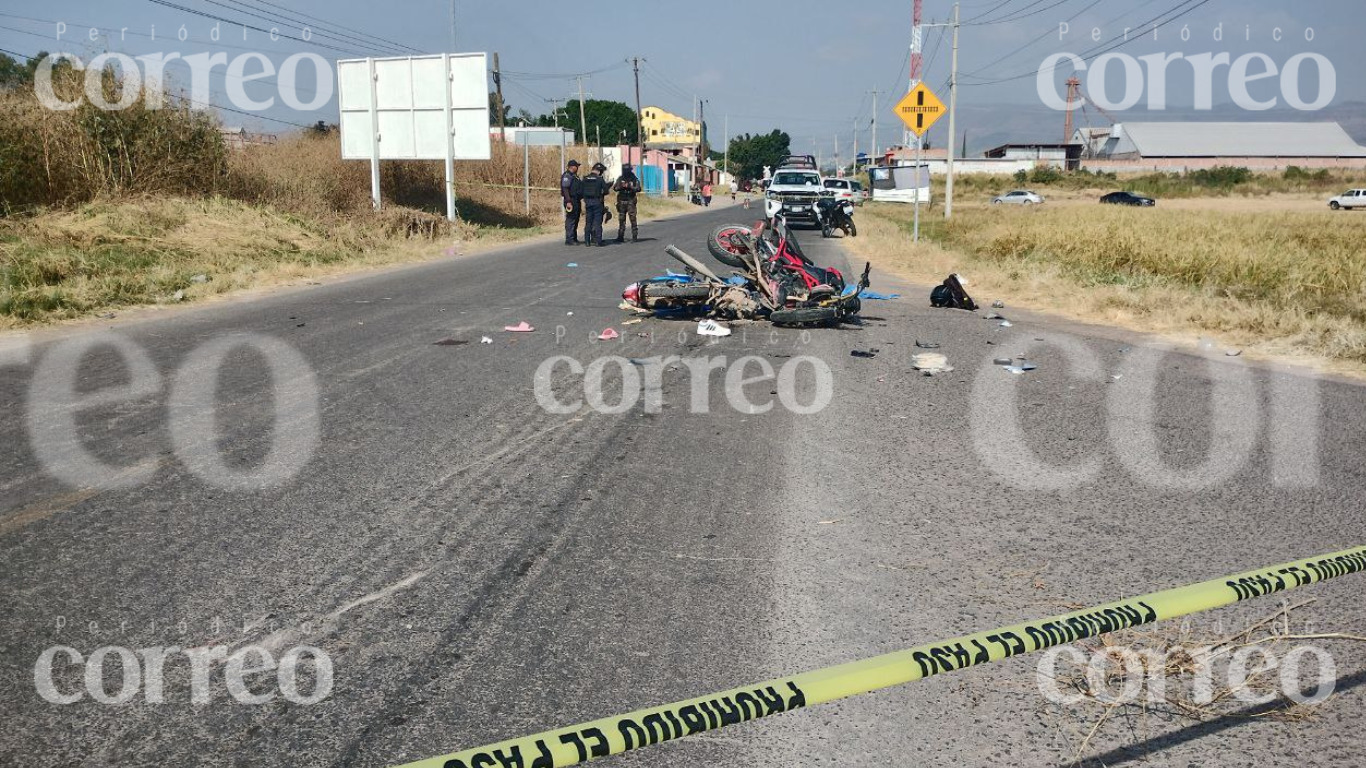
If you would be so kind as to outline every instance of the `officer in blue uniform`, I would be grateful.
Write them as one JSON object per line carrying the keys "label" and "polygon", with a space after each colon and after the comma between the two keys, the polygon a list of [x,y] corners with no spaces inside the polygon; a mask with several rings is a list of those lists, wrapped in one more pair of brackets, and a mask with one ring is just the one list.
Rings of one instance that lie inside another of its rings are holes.
{"label": "officer in blue uniform", "polygon": [[562,197],[565,213],[565,245],[578,245],[577,231],[581,213],[581,198],[579,188],[581,182],[578,176],[578,170],[581,164],[576,160],[570,160],[560,180]]}
{"label": "officer in blue uniform", "polygon": [[585,245],[603,247],[603,223],[606,212],[605,197],[611,189],[603,176],[607,168],[601,163],[595,163],[587,176],[580,181],[581,196],[587,219],[584,232]]}

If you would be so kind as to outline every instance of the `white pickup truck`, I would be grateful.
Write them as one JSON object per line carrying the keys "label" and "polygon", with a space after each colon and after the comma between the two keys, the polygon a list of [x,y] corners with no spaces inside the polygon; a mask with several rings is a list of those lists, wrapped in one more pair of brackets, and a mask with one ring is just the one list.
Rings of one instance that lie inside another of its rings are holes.
{"label": "white pickup truck", "polygon": [[1366,189],[1353,189],[1331,199],[1328,204],[1332,210],[1360,208],[1366,208]]}
{"label": "white pickup truck", "polygon": [[823,179],[816,167],[814,156],[788,156],[773,174],[765,196],[765,211],[768,218],[781,214],[790,222],[800,221],[815,224],[820,223],[815,204],[824,190]]}

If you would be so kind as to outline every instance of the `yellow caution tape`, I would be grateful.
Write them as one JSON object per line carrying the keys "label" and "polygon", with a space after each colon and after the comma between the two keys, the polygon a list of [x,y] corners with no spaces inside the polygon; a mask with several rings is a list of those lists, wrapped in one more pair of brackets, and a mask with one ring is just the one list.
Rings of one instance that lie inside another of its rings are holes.
{"label": "yellow caution tape", "polygon": [[1041,650],[1127,628],[1196,613],[1366,570],[1366,545],[1339,552],[1164,591],[1049,618],[944,641],[612,717],[407,764],[401,768],[558,768],[760,718]]}

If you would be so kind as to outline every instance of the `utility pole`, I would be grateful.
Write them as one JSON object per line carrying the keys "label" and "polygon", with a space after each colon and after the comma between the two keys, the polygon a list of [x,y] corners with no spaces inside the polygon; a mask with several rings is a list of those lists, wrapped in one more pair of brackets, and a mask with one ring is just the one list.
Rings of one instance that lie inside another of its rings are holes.
{"label": "utility pole", "polygon": [[577,76],[579,91],[579,99],[581,123],[581,139],[586,146],[588,144],[587,139],[585,107],[584,103],[585,99],[583,84],[583,75]]}
{"label": "utility pole", "polygon": [[872,90],[872,110],[871,133],[870,163],[875,164],[879,162],[879,157],[880,151],[877,139],[878,94],[878,90]]}
{"label": "utility pole", "polygon": [[958,86],[957,79],[960,19],[960,11],[959,2],[955,0],[954,9],[952,59],[951,67],[948,137],[945,200],[945,219],[951,218],[952,214],[954,183],[954,165],[956,130],[956,102]]}
{"label": "utility pole", "polygon": [[559,103],[566,101],[565,99],[555,98],[549,98],[544,100],[552,105],[552,117],[554,125],[557,129],[559,128],[558,121],[560,110]]}
{"label": "utility pole", "polygon": [[506,136],[505,131],[506,127],[505,122],[506,111],[502,89],[501,74],[499,59],[499,53],[493,52],[493,77],[496,88],[496,92],[498,115],[497,114],[500,131],[499,137],[501,141],[505,142]]}
{"label": "utility pole", "polygon": [[[923,53],[922,0],[914,0],[913,12],[912,38],[909,58],[910,66],[908,93],[918,85],[922,77]],[[908,129],[904,134],[903,144],[909,145],[913,138],[919,147],[922,143],[922,137],[918,137]]]}
{"label": "utility pole", "polygon": [[852,164],[853,174],[857,174],[858,170],[857,161],[858,154],[857,147],[858,129],[857,122],[857,118],[854,117],[852,133]]}
{"label": "utility pole", "polygon": [[639,74],[639,62],[643,60],[638,57],[633,57],[632,60],[635,82],[635,92],[638,132],[637,136],[638,154],[639,154],[638,161],[643,167],[644,161],[643,147],[645,139],[643,131],[643,116],[640,97]]}
{"label": "utility pole", "polygon": [[[723,164],[725,173],[729,174],[729,156],[730,140],[728,124],[728,113],[725,117],[725,157]],[[732,178],[732,185],[734,183]]]}
{"label": "utility pole", "polygon": [[700,151],[700,161],[704,166],[707,159],[707,152],[705,122],[705,99],[698,99],[699,113],[699,129]]}

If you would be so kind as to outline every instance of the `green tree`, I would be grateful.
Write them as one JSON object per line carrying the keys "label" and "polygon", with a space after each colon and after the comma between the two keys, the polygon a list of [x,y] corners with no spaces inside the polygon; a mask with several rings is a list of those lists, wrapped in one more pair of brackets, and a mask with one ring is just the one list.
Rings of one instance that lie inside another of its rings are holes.
{"label": "green tree", "polygon": [[[603,144],[616,144],[619,140],[624,130],[628,144],[636,144],[638,132],[637,116],[634,109],[622,102],[608,100],[586,99],[584,103],[584,116],[588,133],[587,137],[579,137],[580,141],[595,142],[597,137],[596,129],[600,129]],[[560,126],[569,128],[577,133],[580,125],[579,116],[579,103],[576,98],[566,103],[561,110]],[[554,115],[544,114],[536,119],[537,126],[555,126]]]}
{"label": "green tree", "polygon": [[[30,86],[33,82],[37,68],[42,59],[48,56],[47,51],[42,51],[22,63],[7,55],[0,53],[0,88],[7,89]],[[70,68],[70,63],[64,60],[58,63],[57,69]]]}
{"label": "green tree", "polygon": [[776,167],[785,156],[791,153],[791,140],[789,134],[777,129],[767,134],[745,134],[732,138],[730,145],[730,154],[731,170],[739,179],[757,179],[762,178],[765,166]]}

